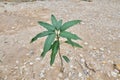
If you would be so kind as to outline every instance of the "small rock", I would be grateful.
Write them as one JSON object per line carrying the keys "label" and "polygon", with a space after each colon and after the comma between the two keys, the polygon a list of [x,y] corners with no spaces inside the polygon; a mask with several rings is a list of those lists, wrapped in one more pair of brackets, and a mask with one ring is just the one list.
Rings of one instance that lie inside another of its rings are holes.
{"label": "small rock", "polygon": [[12,29],[15,29],[15,27],[12,27]]}
{"label": "small rock", "polygon": [[83,57],[82,53],[81,55],[80,53],[80,57]]}
{"label": "small rock", "polygon": [[80,60],[83,64],[85,61],[85,59],[83,58]]}
{"label": "small rock", "polygon": [[101,48],[98,50],[103,51],[104,51],[104,48]]}
{"label": "small rock", "polygon": [[59,72],[58,77],[62,78],[64,76],[62,75],[64,74],[60,73]]}
{"label": "small rock", "polygon": [[44,78],[45,77],[44,73],[40,72],[42,73],[39,74],[40,78]]}
{"label": "small rock", "polygon": [[70,65],[70,68],[73,68],[73,65]]}
{"label": "small rock", "polygon": [[82,73],[79,72],[78,75],[78,77],[82,77]]}
{"label": "small rock", "polygon": [[81,22],[81,24],[86,24],[83,22]]}
{"label": "small rock", "polygon": [[119,73],[120,72],[116,69],[114,69],[114,73],[115,71],[118,75]]}
{"label": "small rock", "polygon": [[41,73],[45,73],[45,70],[42,70]]}
{"label": "small rock", "polygon": [[33,62],[28,63],[32,66],[33,64]]}
{"label": "small rock", "polygon": [[93,47],[93,50],[97,50],[97,48],[95,47]]}
{"label": "small rock", "polygon": [[106,64],[107,62],[106,61],[102,61],[102,64]]}
{"label": "small rock", "polygon": [[68,74],[69,78],[72,74],[72,72],[69,72]]}
{"label": "small rock", "polygon": [[108,51],[109,55],[111,52],[109,49]]}
{"label": "small rock", "polygon": [[34,51],[32,50],[28,53],[30,54],[34,54]]}
{"label": "small rock", "polygon": [[85,41],[84,45],[88,45],[87,41],[86,43]]}
{"label": "small rock", "polygon": [[40,57],[38,57],[34,60],[39,61],[40,61]]}
{"label": "small rock", "polygon": [[87,75],[89,74],[89,70],[83,70],[84,74]]}
{"label": "small rock", "polygon": [[113,77],[117,77],[117,73],[113,71],[112,70],[111,74]]}
{"label": "small rock", "polygon": [[16,64],[19,64],[19,62],[20,61],[16,60]]}

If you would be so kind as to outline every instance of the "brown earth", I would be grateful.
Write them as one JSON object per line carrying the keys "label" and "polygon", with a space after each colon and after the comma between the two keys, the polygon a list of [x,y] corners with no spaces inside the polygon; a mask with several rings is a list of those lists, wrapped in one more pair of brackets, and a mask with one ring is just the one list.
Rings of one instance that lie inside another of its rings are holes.
{"label": "brown earth", "polygon": [[[20,3],[16,2],[0,2],[0,62],[1,60],[0,67],[0,80],[120,80],[120,4],[120,0],[94,0],[91,2],[76,0],[68,0],[70,1],[64,0],[53,0],[49,1],[45,0],[45,1],[23,2]],[[53,14],[59,19],[63,19],[64,22],[75,19],[79,19],[83,21],[79,24],[71,28],[68,30],[79,35],[82,39],[82,41],[77,41],[84,47],[81,49],[77,48],[73,48],[70,46],[64,43],[62,43],[61,48],[61,53],[67,55],[70,59],[71,60],[68,64],[64,62],[64,74],[59,71],[60,67],[60,63],[59,56],[57,56],[55,63],[52,67],[49,64],[50,59],[48,58],[50,57],[49,52],[43,60],[39,57],[43,47],[44,40],[45,38],[40,39],[34,43],[30,44],[30,40],[37,34],[45,30],[39,25],[38,25],[37,21],[46,21],[50,24],[50,15]],[[84,64],[86,61],[86,65]]]}

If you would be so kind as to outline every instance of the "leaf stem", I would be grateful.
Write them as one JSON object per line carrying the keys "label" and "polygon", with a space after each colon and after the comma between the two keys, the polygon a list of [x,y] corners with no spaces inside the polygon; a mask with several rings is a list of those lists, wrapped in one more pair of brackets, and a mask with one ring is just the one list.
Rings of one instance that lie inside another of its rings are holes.
{"label": "leaf stem", "polygon": [[[63,65],[63,61],[60,50],[60,44],[59,46],[59,50],[58,48],[59,52],[58,51],[61,62],[61,65],[60,72],[63,72],[64,70]],[[60,39],[59,35],[59,32],[57,30],[57,39],[60,43],[59,37]]]}

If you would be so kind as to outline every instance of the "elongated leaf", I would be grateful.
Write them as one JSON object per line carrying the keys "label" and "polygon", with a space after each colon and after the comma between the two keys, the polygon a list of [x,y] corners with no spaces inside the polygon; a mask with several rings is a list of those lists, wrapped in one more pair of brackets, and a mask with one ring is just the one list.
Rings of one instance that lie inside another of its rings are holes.
{"label": "elongated leaf", "polygon": [[62,25],[62,20],[60,20],[58,21],[56,26],[57,30],[60,30],[60,28]]}
{"label": "elongated leaf", "polygon": [[64,31],[70,27],[71,27],[81,22],[81,20],[71,20],[73,21],[69,21],[63,24],[63,26],[59,29],[62,31]]}
{"label": "elongated leaf", "polygon": [[74,47],[75,45],[75,47],[84,48],[82,46],[77,43],[72,41],[73,40],[67,39],[69,40],[64,42],[67,43]]}
{"label": "elongated leaf", "polygon": [[53,25],[56,26],[57,22],[57,20],[55,16],[53,15],[51,15],[51,20]]}
{"label": "elongated leaf", "polygon": [[68,63],[70,62],[69,58],[66,56],[62,56],[64,60]]}
{"label": "elongated leaf", "polygon": [[60,33],[60,36],[65,38],[74,39],[74,40],[81,39],[75,34],[73,34],[69,32],[65,31],[64,31]]}
{"label": "elongated leaf", "polygon": [[38,34],[33,38],[32,37],[31,43],[37,40],[37,39],[48,35],[53,33],[55,32],[48,31],[44,31]]}
{"label": "elongated leaf", "polygon": [[51,31],[55,30],[54,26],[53,26],[50,24],[45,22],[39,21],[38,22],[39,24],[48,30]]}
{"label": "elongated leaf", "polygon": [[41,57],[44,57],[48,51],[49,51],[51,46],[54,41],[56,34],[54,33],[49,35],[48,35],[47,39],[45,41],[43,52],[42,51]]}
{"label": "elongated leaf", "polygon": [[59,48],[59,41],[55,41],[53,45],[52,46],[52,50],[51,57],[50,64],[52,67],[52,63],[53,64],[57,53]]}

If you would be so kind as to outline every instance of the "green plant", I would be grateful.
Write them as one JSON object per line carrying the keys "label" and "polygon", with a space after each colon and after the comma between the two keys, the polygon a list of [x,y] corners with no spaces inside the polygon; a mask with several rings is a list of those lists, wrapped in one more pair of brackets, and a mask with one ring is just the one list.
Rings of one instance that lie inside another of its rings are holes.
{"label": "green plant", "polygon": [[55,16],[53,15],[51,15],[51,20],[52,24],[46,23],[47,22],[38,21],[38,23],[42,26],[48,30],[42,32],[38,34],[33,38],[32,37],[31,43],[35,41],[39,38],[46,36],[47,36],[47,39],[45,41],[43,51],[41,54],[41,57],[44,57],[45,56],[47,52],[51,50],[52,51],[51,56],[50,64],[52,67],[53,62],[54,63],[56,55],[57,55],[58,52],[59,54],[59,55],[61,62],[61,69],[63,72],[63,59],[67,62],[69,62],[70,61],[68,57],[64,55],[61,55],[60,48],[60,38],[63,37],[61,38],[66,38],[67,41],[64,42],[67,43],[73,46],[74,48],[74,46],[77,47],[82,48],[82,46],[81,46],[75,42],[72,41],[75,40],[81,40],[81,38],[79,38],[76,34],[72,34],[71,32],[66,31],[67,29],[81,22],[81,20],[74,20],[66,22],[63,24],[62,25],[62,20],[57,20]]}

